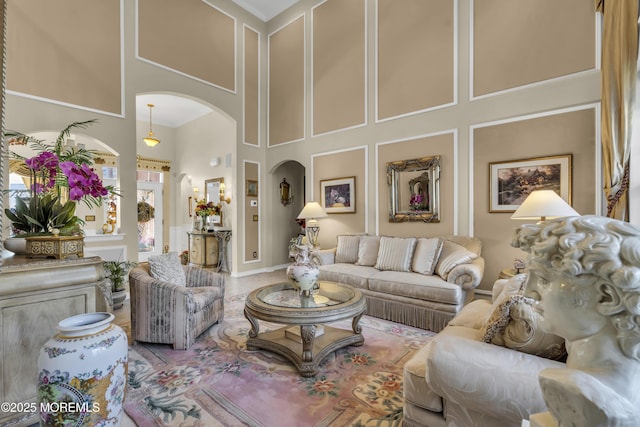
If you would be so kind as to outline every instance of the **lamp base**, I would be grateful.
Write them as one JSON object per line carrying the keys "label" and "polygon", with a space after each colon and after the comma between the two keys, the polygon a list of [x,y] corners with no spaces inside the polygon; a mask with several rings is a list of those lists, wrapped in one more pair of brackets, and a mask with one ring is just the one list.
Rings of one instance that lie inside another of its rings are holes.
{"label": "lamp base", "polygon": [[318,238],[320,227],[318,226],[307,225],[306,228],[306,234],[308,242],[315,248],[318,246]]}

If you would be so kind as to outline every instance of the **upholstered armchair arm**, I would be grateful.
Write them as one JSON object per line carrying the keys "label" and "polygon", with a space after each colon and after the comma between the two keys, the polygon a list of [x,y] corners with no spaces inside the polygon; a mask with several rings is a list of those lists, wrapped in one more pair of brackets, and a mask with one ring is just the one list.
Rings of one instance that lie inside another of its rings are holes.
{"label": "upholstered armchair arm", "polygon": [[326,265],[335,263],[335,258],[336,248],[329,249],[321,249],[312,251],[311,256],[311,261],[318,265]]}
{"label": "upholstered armchair arm", "polygon": [[225,282],[225,278],[222,274],[209,270],[193,266],[184,266],[187,287],[199,287],[212,286],[221,288],[223,294],[224,294]]}
{"label": "upholstered armchair arm", "polygon": [[447,282],[454,283],[460,286],[465,290],[474,289],[480,284],[483,276],[485,263],[484,258],[478,257],[470,263],[461,264],[453,268],[449,273],[447,277]]}

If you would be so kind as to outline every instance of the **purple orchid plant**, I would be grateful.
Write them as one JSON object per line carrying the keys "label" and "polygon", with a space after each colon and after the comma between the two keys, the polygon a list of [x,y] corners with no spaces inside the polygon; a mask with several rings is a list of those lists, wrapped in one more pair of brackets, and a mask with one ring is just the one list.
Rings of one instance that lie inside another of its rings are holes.
{"label": "purple orchid plant", "polygon": [[94,120],[83,122],[74,122],[62,131],[53,145],[48,144],[24,134],[10,131],[5,134],[24,143],[29,142],[38,154],[30,158],[24,158],[14,154],[16,158],[23,160],[30,174],[30,198],[26,201],[16,196],[16,208],[4,210],[11,222],[15,233],[23,236],[56,233],[64,235],[82,233],[80,226],[84,223],[75,214],[76,203],[81,201],[90,207],[100,207],[103,199],[111,194],[117,194],[111,186],[105,187],[92,167],[94,152],[81,148],[66,147],[64,142],[73,129],[84,128],[96,121]]}

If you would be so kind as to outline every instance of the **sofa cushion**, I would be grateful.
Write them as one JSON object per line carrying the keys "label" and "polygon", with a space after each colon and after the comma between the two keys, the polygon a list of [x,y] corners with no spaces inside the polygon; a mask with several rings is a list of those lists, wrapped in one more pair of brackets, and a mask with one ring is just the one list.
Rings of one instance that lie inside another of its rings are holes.
{"label": "sofa cushion", "polygon": [[319,280],[325,280],[340,283],[362,289],[368,289],[368,278],[379,272],[374,267],[366,266],[361,266],[353,264],[339,263],[338,264],[319,265]]}
{"label": "sofa cushion", "polygon": [[374,266],[377,260],[380,242],[380,236],[361,236],[359,241],[358,258],[356,264],[366,266]]}
{"label": "sofa cushion", "polygon": [[468,250],[462,246],[458,244],[445,240],[442,249],[435,272],[441,277],[446,280],[450,271],[458,265],[468,263],[478,257],[478,254]]}
{"label": "sofa cushion", "polygon": [[380,245],[377,260],[375,266],[378,270],[389,270],[394,271],[409,272],[417,238],[406,238],[382,236],[380,239]]}
{"label": "sofa cushion", "polygon": [[426,363],[428,348],[428,343],[415,353],[403,366],[403,392],[404,398],[419,407],[436,412],[443,412],[443,407],[442,398],[431,390],[427,384],[425,379],[426,369]]}
{"label": "sofa cushion", "polygon": [[339,235],[337,238],[337,245],[335,259],[335,263],[354,263],[358,260],[359,242],[361,235]]}
{"label": "sofa cushion", "polygon": [[487,316],[491,311],[491,304],[488,300],[482,299],[477,299],[472,301],[463,307],[459,313],[447,324],[451,326],[462,326],[474,329],[479,330],[484,326]]}
{"label": "sofa cushion", "polygon": [[407,272],[385,271],[380,271],[368,278],[369,290],[383,293],[422,300],[449,304],[460,305],[464,304],[465,293],[459,286],[445,281],[438,276],[430,276]]}
{"label": "sofa cushion", "polygon": [[566,356],[566,349],[564,345],[564,339],[553,334],[546,333],[539,324],[540,316],[533,308],[531,299],[523,296],[525,275],[519,275],[510,279],[505,283],[501,293],[494,302],[485,323],[480,331],[482,341],[491,343],[538,356],[554,360],[564,360]]}
{"label": "sofa cushion", "polygon": [[444,241],[440,238],[418,238],[412,261],[412,271],[422,274],[432,275],[434,271],[441,253]]}
{"label": "sofa cushion", "polygon": [[148,260],[150,268],[150,274],[153,278],[178,285],[186,286],[186,276],[177,252],[171,252],[148,257]]}
{"label": "sofa cushion", "polygon": [[223,291],[221,287],[215,286],[206,286],[204,287],[193,287],[189,288],[193,294],[194,308],[194,312],[198,312],[208,307],[218,300],[224,298]]}

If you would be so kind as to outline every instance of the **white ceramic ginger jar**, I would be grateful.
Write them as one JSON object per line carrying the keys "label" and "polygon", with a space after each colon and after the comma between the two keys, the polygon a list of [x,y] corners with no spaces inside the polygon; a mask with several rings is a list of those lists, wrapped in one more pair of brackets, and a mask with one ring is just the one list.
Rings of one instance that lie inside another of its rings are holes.
{"label": "white ceramic ginger jar", "polygon": [[112,313],[98,312],[76,315],[63,320],[57,325],[58,332],[41,347],[38,362],[38,404],[41,426],[67,425],[80,426],[119,426],[121,422],[126,381],[128,343],[126,333],[118,326],[112,323],[115,317]]}

